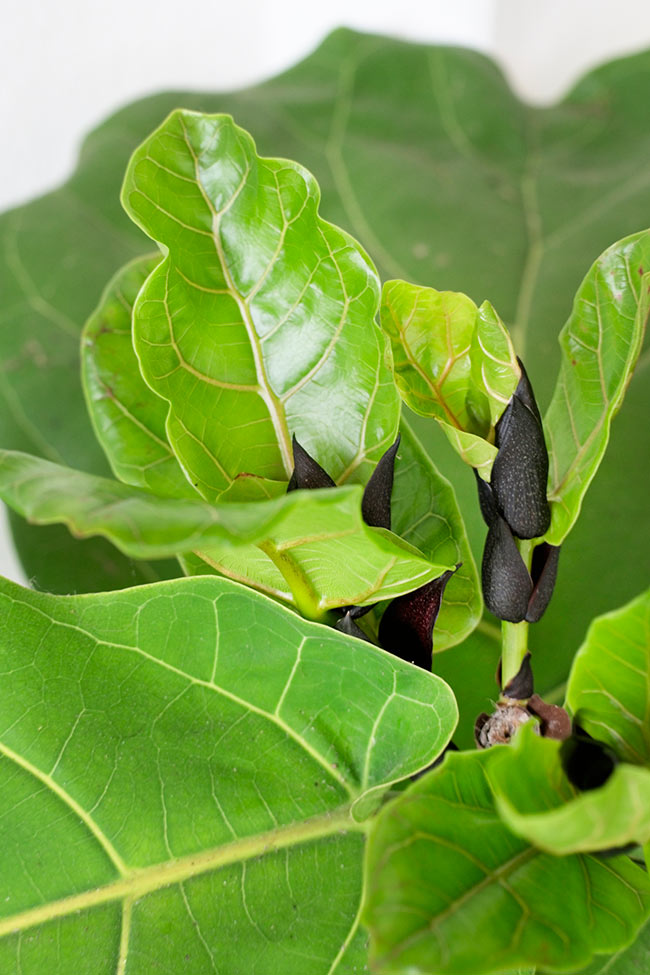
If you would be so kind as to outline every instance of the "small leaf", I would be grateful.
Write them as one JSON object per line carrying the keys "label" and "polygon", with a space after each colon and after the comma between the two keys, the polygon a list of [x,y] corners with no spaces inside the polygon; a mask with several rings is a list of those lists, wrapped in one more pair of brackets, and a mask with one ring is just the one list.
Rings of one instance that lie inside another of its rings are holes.
{"label": "small leaf", "polygon": [[650,767],[650,588],[625,606],[595,619],[588,630],[585,641],[575,657],[568,684],[566,704],[589,734],[609,745],[625,761]]}
{"label": "small leaf", "polygon": [[498,750],[498,755],[491,764],[488,775],[496,798],[497,810],[509,829],[538,848],[558,856],[623,847],[630,843],[645,843],[650,837],[650,770],[620,763],[601,787],[580,794],[573,787],[563,769],[561,756],[565,745],[531,733],[525,726],[508,748]]}
{"label": "small leaf", "polygon": [[298,579],[311,598],[308,609],[318,612],[330,608],[400,595],[438,576],[451,566],[431,561],[393,533],[367,527],[361,518],[361,486],[353,485],[302,494],[293,493],[265,501],[211,505],[199,499],[164,498],[135,487],[77,472],[18,452],[0,451],[0,496],[22,515],[41,524],[62,521],[81,537],[100,533],[134,557],[158,558],[195,551],[209,553],[212,544],[230,547],[263,543],[267,556],[270,548],[280,570],[286,566],[290,579]]}
{"label": "small leaf", "polygon": [[497,815],[489,782],[492,766],[511,747],[448,755],[439,769],[426,775],[386,806],[373,825],[367,851],[367,888],[364,917],[371,934],[371,963],[388,975],[407,971],[434,972],[438,975],[489,975],[531,965],[569,972],[587,964],[595,953],[619,950],[629,944],[650,911],[650,881],[644,871],[622,856],[605,861],[579,854],[561,857],[546,854],[515,835]]}
{"label": "small leaf", "polygon": [[396,382],[405,401],[416,413],[437,418],[463,457],[475,467],[487,468],[489,452],[483,444],[491,445],[491,432],[508,403],[519,381],[520,371],[509,336],[493,308],[486,301],[479,309],[466,295],[452,292],[441,292],[400,281],[389,281],[383,286],[381,314],[382,326],[391,339]]}
{"label": "small leaf", "polygon": [[147,279],[134,308],[134,342],[146,383],[168,403],[167,439],[202,496],[214,501],[242,470],[275,480],[289,479],[293,466],[290,435],[294,434],[337,483],[349,479],[363,482],[397,433],[400,403],[386,361],[386,340],[374,322],[379,296],[378,278],[370,259],[353,238],[318,216],[320,192],[312,175],[295,162],[258,157],[252,138],[226,115],[203,115],[178,109],[133,153],[121,195],[127,212],[167,255]]}
{"label": "small leaf", "polygon": [[0,582],[0,644],[3,648],[0,693],[0,971],[24,973],[210,971],[231,975],[257,970],[309,975],[360,970],[366,965],[365,936],[358,930],[366,826],[354,817],[361,804],[432,762],[448,742],[457,717],[453,695],[443,681],[331,629],[307,622],[261,596],[225,580],[195,578],[97,596],[54,597]]}
{"label": "small leaf", "polygon": [[555,392],[544,421],[549,444],[550,460],[549,498],[552,503],[552,523],[546,537],[551,544],[559,545],[571,529],[579,514],[583,498],[597,470],[607,447],[611,420],[620,407],[640,351],[650,306],[650,230],[624,238],[601,255],[588,272],[577,293],[572,313],[560,336],[562,362]]}

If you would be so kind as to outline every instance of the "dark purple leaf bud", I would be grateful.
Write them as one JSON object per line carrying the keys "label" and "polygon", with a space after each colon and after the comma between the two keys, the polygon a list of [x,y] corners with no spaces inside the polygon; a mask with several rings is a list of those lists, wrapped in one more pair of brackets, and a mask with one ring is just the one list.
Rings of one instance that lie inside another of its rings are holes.
{"label": "dark purple leaf bud", "polygon": [[562,745],[560,754],[563,767],[569,781],[577,788],[582,791],[586,791],[600,787],[605,783],[613,772],[618,762],[617,758],[613,750],[603,743],[594,739],[580,727],[575,727],[573,733]]}
{"label": "dark purple leaf bud", "polygon": [[530,623],[539,621],[546,609],[551,598],[555,584],[559,558],[560,546],[553,546],[546,543],[542,543],[533,550],[531,569],[533,589],[525,619]]}
{"label": "dark purple leaf bud", "polygon": [[445,587],[456,570],[447,570],[446,573],[410,593],[394,598],[384,613],[379,628],[379,642],[382,647],[400,658],[430,672],[432,664],[432,644],[433,628],[439,612]]}
{"label": "dark purple leaf bud", "polygon": [[287,488],[287,493],[297,489],[315,489],[333,487],[337,485],[327,473],[309,454],[301,445],[294,434],[292,441],[294,464],[294,469]]}
{"label": "dark purple leaf bud", "polygon": [[343,633],[357,638],[366,642],[373,643],[362,629],[355,622],[351,612],[349,611],[334,624],[334,628]]}
{"label": "dark purple leaf bud", "polygon": [[[515,700],[528,700],[534,693],[533,674],[531,664],[531,653],[527,652],[517,674],[508,683],[501,693],[506,697]],[[498,683],[501,684],[500,665]]]}
{"label": "dark purple leaf bud", "polygon": [[497,518],[488,531],[483,555],[482,568],[482,586],[484,599],[487,609],[500,619],[516,623],[525,619],[533,589],[531,577],[518,549],[509,526],[501,517]]}
{"label": "dark purple leaf bud", "polygon": [[550,524],[550,508],[547,500],[548,456],[542,428],[534,415],[515,394],[498,422],[496,429],[496,441],[498,452],[492,468],[491,485],[498,510],[510,526],[514,534],[521,538],[533,538],[545,534]]}
{"label": "dark purple leaf bud", "polygon": [[484,521],[489,529],[499,516],[491,487],[487,482],[483,480],[477,470],[473,467],[477,485],[480,509]]}
{"label": "dark purple leaf bud", "polygon": [[367,525],[391,530],[391,498],[394,476],[394,462],[401,438],[399,434],[392,446],[382,455],[365,487],[362,500],[362,516]]}

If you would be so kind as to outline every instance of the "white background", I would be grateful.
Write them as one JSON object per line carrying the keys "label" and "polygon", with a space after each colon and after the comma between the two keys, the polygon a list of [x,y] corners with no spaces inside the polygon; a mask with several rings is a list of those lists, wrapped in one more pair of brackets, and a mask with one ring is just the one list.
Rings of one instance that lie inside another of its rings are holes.
{"label": "white background", "polygon": [[[603,60],[650,46],[650,4],[645,0],[363,0],[193,0],[21,0],[21,4],[4,1],[0,23],[0,211],[12,207],[59,184],[71,172],[81,137],[104,117],[128,101],[164,89],[220,91],[247,86],[283,70],[309,53],[328,31],[340,25],[417,40],[470,46],[490,54],[500,62],[516,90],[531,101],[548,102],[558,99],[583,72]],[[0,523],[0,574],[24,582],[4,525]]]}

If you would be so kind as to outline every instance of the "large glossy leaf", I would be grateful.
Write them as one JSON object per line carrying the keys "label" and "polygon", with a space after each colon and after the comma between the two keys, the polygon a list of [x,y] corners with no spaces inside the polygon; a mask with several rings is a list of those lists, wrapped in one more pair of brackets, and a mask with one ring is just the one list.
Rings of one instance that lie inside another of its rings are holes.
{"label": "large glossy leaf", "polygon": [[448,755],[441,768],[413,785],[383,811],[375,825],[368,845],[365,920],[371,930],[371,957],[380,972],[435,972],[439,975],[481,975],[533,964],[552,971],[573,971],[585,965],[593,954],[616,950],[629,944],[650,911],[650,881],[643,870],[623,856],[606,860],[584,855],[556,857],[538,850],[510,832],[497,815],[487,776],[499,746],[489,751]]}
{"label": "large glossy leaf", "polygon": [[[254,135],[261,154],[298,159],[314,173],[323,191],[322,215],[352,232],[365,245],[385,279],[399,277],[444,290],[464,291],[478,304],[488,297],[512,331],[542,408],[550,401],[560,360],[557,333],[569,315],[574,294],[590,265],[612,242],[650,224],[650,138],[644,109],[650,98],[650,53],[619,60],[590,73],[560,104],[542,109],[524,106],[509,89],[497,67],[478,53],[365,36],[345,30],[333,33],[314,54],[281,77],[245,91],[225,94],[168,93],[143,100],[118,112],[86,140],[77,172],[63,188],[0,219],[3,261],[0,270],[5,328],[0,329],[1,389],[7,409],[0,411],[0,442],[103,475],[107,469],[85,414],[78,378],[78,332],[112,274],[125,261],[151,247],[119,208],[119,189],[130,152],[176,107],[229,112]],[[544,692],[566,680],[569,663],[593,613],[619,606],[637,593],[647,547],[639,526],[647,515],[648,355],[643,355],[614,425],[607,453],[584,501],[581,517],[563,551],[558,584],[549,610],[533,632],[538,690]],[[485,533],[476,502],[474,478],[429,421],[417,418],[414,429],[457,491],[476,555],[480,555]],[[479,670],[488,672],[482,635],[475,649]],[[454,662],[448,654],[440,663],[449,670]],[[67,563],[77,562],[72,541]],[[105,576],[107,586],[116,586],[115,574]],[[493,694],[492,677],[481,694]],[[64,587],[64,562],[57,579]]]}
{"label": "large glossy leaf", "polygon": [[[97,311],[90,319],[84,333],[84,377],[88,403],[95,427],[116,473],[127,482],[152,489],[157,494],[196,495],[169,446],[165,428],[167,408],[142,380],[131,340],[131,312],[135,296],[153,266],[150,257],[128,264],[111,282]],[[447,588],[436,628],[435,648],[440,650],[460,642],[475,627],[481,608],[476,570],[452,487],[443,479],[405,425],[398,457],[392,507],[394,531],[435,563],[461,566]],[[213,571],[255,587],[275,597],[291,601],[291,590],[279,569],[263,551],[254,545],[233,547],[228,543],[217,545],[212,542],[209,547],[201,546],[201,557],[185,554],[183,564],[188,573],[205,574]],[[258,479],[246,478],[248,485]],[[259,481],[265,486],[274,482]]]}
{"label": "large glossy leaf", "polygon": [[592,624],[574,662],[569,679],[566,704],[587,732],[609,744],[625,761],[650,766],[650,589],[622,608],[597,618]]}
{"label": "large glossy leaf", "polygon": [[558,384],[544,421],[550,452],[549,499],[552,503],[552,524],[545,537],[553,545],[561,544],[578,517],[583,497],[597,470],[608,443],[611,420],[620,407],[640,351],[650,307],[650,230],[630,237],[607,250],[592,267],[578,291],[572,313],[560,336],[562,359]]}
{"label": "large glossy leaf", "polygon": [[571,784],[564,773],[560,755],[561,743],[535,735],[532,728],[523,728],[510,748],[500,749],[498,757],[490,765],[489,775],[499,814],[511,830],[537,847],[557,855],[621,848],[631,844],[642,844],[650,840],[650,769],[623,763],[616,768],[603,786],[580,794]]}
{"label": "large glossy leaf", "polygon": [[233,546],[259,544],[284,574],[297,603],[306,615],[317,615],[330,608],[355,603],[361,604],[402,594],[442,574],[449,565],[434,563],[390,531],[368,527],[361,518],[361,486],[350,485],[328,490],[297,492],[264,501],[212,505],[200,499],[163,497],[123,483],[78,472],[18,452],[0,451],[0,496],[28,520],[43,524],[63,522],[78,536],[102,535],[130,556],[156,559],[210,548],[212,542]]}
{"label": "large glossy leaf", "polygon": [[520,371],[509,335],[491,305],[485,301],[479,309],[464,293],[440,292],[401,281],[389,281],[384,286],[382,295],[381,322],[391,341],[396,381],[405,402],[419,415],[435,417],[464,461],[480,470],[487,480],[496,452],[494,445],[494,426],[506,407],[519,381]]}
{"label": "large glossy leaf", "polygon": [[145,282],[134,307],[133,339],[145,380],[168,403],[167,438],[195,487],[207,498],[214,501],[244,471],[280,481],[293,473],[292,435],[311,451],[335,480],[367,480],[375,463],[396,437],[400,405],[387,362],[386,341],[374,321],[379,302],[377,273],[363,250],[350,236],[318,217],[320,193],[313,176],[295,162],[258,157],[251,136],[226,116],[176,111],[136,151],[127,170],[122,196],[126,210],[161,247],[166,256]]}
{"label": "large glossy leaf", "polygon": [[0,860],[3,894],[0,905],[0,971],[31,975],[126,971],[138,975],[158,970],[239,975],[243,971],[305,973],[351,972],[365,967],[365,937],[358,927],[365,825],[359,820],[371,797],[431,761],[449,739],[457,715],[452,694],[442,681],[365,644],[306,621],[228,580],[192,579],[97,596],[57,597],[36,594],[3,581],[0,591],[0,838]]}

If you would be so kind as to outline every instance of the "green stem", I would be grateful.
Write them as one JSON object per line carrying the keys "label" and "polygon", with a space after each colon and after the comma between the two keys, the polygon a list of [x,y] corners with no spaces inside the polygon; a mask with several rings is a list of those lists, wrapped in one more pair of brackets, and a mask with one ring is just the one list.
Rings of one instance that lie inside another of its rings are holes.
{"label": "green stem", "polygon": [[[513,623],[502,621],[501,687],[504,688],[518,673],[528,648],[528,623],[524,621],[519,623]],[[534,540],[518,540],[517,544],[521,555],[526,567],[530,569],[534,544]]]}
{"label": "green stem", "polygon": [[324,621],[328,615],[328,611],[320,606],[318,595],[303,571],[287,553],[280,551],[271,541],[265,541],[257,545],[271,560],[275,564],[290,587],[296,606],[302,615],[308,619],[320,622]]}

